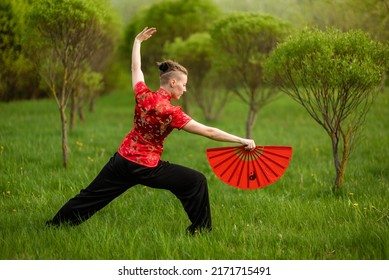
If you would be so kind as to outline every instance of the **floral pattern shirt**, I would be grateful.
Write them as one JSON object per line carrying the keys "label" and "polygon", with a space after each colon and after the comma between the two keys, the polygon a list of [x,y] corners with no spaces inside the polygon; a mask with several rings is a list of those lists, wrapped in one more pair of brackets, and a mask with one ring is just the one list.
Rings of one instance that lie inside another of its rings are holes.
{"label": "floral pattern shirt", "polygon": [[174,128],[180,129],[184,127],[192,118],[183,112],[181,107],[170,104],[171,94],[160,87],[155,93],[149,89],[144,82],[138,82],[135,86],[135,107],[133,128],[127,135],[122,142],[118,150],[119,154],[128,160],[149,167],[156,167],[162,155],[164,139],[171,133]]}

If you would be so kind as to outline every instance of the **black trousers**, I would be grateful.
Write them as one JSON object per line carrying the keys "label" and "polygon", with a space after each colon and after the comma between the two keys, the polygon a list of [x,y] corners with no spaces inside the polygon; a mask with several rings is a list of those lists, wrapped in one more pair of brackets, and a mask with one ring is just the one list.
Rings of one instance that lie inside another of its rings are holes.
{"label": "black trousers", "polygon": [[163,161],[160,161],[158,165],[152,168],[143,166],[127,160],[116,152],[88,187],[80,191],[80,193],[73,198],[69,200],[47,224],[52,225],[58,225],[65,223],[72,225],[77,225],[88,219],[95,213],[128,189],[135,185],[140,184],[154,188],[169,190],[180,200],[192,224],[187,229],[192,235],[195,231],[208,230],[212,230],[211,217],[207,183],[205,176],[201,173],[195,170],[182,166]]}

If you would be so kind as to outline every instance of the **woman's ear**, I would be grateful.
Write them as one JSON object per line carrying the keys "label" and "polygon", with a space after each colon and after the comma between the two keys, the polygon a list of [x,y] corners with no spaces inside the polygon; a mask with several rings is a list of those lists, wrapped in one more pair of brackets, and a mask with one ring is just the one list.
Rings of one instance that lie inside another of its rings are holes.
{"label": "woman's ear", "polygon": [[175,79],[171,79],[169,83],[170,84],[170,88],[173,88],[175,86],[176,82],[176,80]]}

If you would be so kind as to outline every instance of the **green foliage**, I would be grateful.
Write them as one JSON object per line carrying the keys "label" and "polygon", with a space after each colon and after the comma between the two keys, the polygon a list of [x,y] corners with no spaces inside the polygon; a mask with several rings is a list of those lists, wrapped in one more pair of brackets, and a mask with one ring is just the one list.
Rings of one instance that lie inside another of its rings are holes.
{"label": "green foliage", "polygon": [[81,77],[83,71],[89,69],[106,74],[106,70],[110,64],[116,49],[117,40],[120,38],[119,32],[120,26],[117,16],[109,6],[109,2],[105,0],[93,1],[71,0],[51,1],[53,0],[40,0],[34,2],[31,11],[28,15],[29,28],[26,42],[30,56],[36,62],[39,72],[51,90],[52,90],[55,83],[57,88],[63,88],[57,84],[61,82],[65,83],[74,82]]}
{"label": "green foliage", "polygon": [[[76,23],[85,28],[85,23],[90,20],[91,17],[96,17],[97,20],[102,21],[102,14],[100,5],[103,1],[95,1],[96,5],[92,5],[95,3],[90,1],[72,0],[38,0],[34,2],[33,10],[30,15],[31,20],[39,26],[45,24],[54,27],[57,18],[61,23],[62,21],[70,23],[73,18]],[[74,32],[77,30],[73,30]]]}
{"label": "green foliage", "polygon": [[9,101],[13,99],[26,98],[40,95],[39,89],[37,87],[38,81],[37,76],[33,71],[32,63],[25,56],[23,52],[22,37],[25,26],[24,16],[29,6],[25,0],[19,0],[15,1],[5,0],[0,3],[0,83],[0,101]]}
{"label": "green foliage", "polygon": [[[187,66],[189,69],[193,69],[198,70],[203,69],[205,73],[210,70],[212,64],[213,48],[211,38],[209,34],[204,32],[205,33],[195,33],[185,40],[180,37],[175,39],[175,41],[167,46],[167,54],[174,60],[176,56],[184,60],[183,64]],[[200,59],[201,63],[198,63]],[[192,68],[192,66],[196,68]]]}
{"label": "green foliage", "polygon": [[[342,95],[351,95],[346,98],[346,104],[333,104],[339,107],[330,107],[333,113],[339,110],[341,105],[349,109],[354,102],[360,103],[371,95],[375,87],[379,85],[388,62],[388,49],[381,44],[371,40],[367,34],[359,31],[345,33],[332,29],[327,31],[307,30],[290,37],[285,43],[279,45],[274,51],[266,64],[268,75],[278,81],[283,89],[293,97],[308,101],[314,96],[318,104],[321,98],[338,98]],[[353,111],[346,110],[344,117]],[[331,96],[327,95],[332,92]]]}
{"label": "green foliage", "polygon": [[0,4],[0,13],[1,11],[0,18],[1,22],[0,29],[1,34],[0,49],[3,51],[11,48],[15,49],[20,48],[20,42],[21,28],[23,24],[23,17],[16,17],[17,12],[24,12],[21,6],[21,2],[16,3],[13,1],[7,0],[9,1],[2,1]]}
{"label": "green foliage", "polygon": [[234,83],[233,87],[243,85],[251,90],[257,88],[262,82],[262,63],[269,53],[288,33],[287,24],[269,15],[263,15],[252,13],[234,13],[219,20],[213,25],[210,31],[211,35],[214,40],[219,66],[222,69],[229,69],[229,82]]}
{"label": "green foliage", "polygon": [[107,2],[103,0],[95,1],[69,0],[36,0],[29,15],[29,23],[30,27],[38,31],[41,37],[49,39],[55,34],[57,39],[53,39],[46,43],[63,44],[73,44],[80,43],[76,41],[69,41],[57,42],[59,37],[65,39],[88,28],[88,26],[94,21],[102,26],[104,25],[106,7],[103,4]]}

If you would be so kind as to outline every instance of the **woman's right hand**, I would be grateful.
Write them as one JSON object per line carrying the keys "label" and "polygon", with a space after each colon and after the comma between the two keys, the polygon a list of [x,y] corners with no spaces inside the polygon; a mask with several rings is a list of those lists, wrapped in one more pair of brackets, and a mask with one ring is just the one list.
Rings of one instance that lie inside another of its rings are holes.
{"label": "woman's right hand", "polygon": [[140,42],[142,42],[149,39],[157,30],[155,27],[151,27],[151,28],[146,27],[134,38]]}

